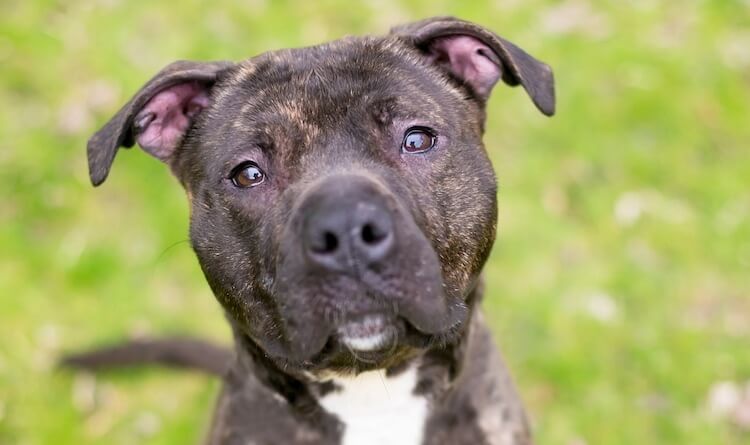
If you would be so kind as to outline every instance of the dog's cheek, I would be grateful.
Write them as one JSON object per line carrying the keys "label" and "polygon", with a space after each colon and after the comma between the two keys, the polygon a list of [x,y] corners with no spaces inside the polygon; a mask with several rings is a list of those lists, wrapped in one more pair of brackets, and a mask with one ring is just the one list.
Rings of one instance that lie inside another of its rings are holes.
{"label": "dog's cheek", "polygon": [[496,181],[492,167],[481,146],[476,143],[469,142],[464,144],[456,144],[452,153],[447,158],[437,173],[437,177],[450,179],[435,182],[435,195],[438,199],[442,219],[445,223],[445,236],[439,247],[447,289],[466,293],[484,265],[494,243],[497,218]]}
{"label": "dog's cheek", "polygon": [[191,242],[205,276],[217,299],[224,308],[230,318],[254,338],[268,336],[277,324],[274,320],[275,312],[273,302],[267,297],[268,277],[261,259],[265,258],[268,247],[258,235],[261,231],[258,229],[259,221],[246,218],[239,209],[234,209],[207,193],[194,199],[190,230]]}

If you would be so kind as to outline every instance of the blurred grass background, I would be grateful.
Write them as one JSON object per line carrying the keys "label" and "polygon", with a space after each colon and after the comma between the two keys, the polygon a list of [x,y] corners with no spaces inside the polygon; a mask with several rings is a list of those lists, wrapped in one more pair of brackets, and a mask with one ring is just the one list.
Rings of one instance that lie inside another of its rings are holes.
{"label": "blurred grass background", "polygon": [[204,376],[164,370],[133,370],[94,377],[55,370],[54,361],[61,353],[136,335],[188,332],[225,341],[229,333],[187,243],[187,206],[182,191],[163,166],[138,150],[120,152],[109,181],[95,191],[88,183],[84,143],[153,73],[175,59],[242,59],[270,49],[310,45],[349,34],[384,33],[393,25],[433,15],[450,14],[483,23],[554,67],[557,79],[558,115],[549,120],[537,113],[522,91],[499,87],[490,102],[487,143],[501,182],[499,239],[487,268],[488,296],[484,304],[531,413],[539,444],[587,445],[640,443],[712,445],[749,443],[750,386],[743,406],[741,385],[750,380],[750,32],[750,1],[673,1],[512,0],[449,2],[444,0],[291,2],[285,1],[83,1],[0,1],[0,401],[0,444],[197,444],[207,424],[218,383]]}

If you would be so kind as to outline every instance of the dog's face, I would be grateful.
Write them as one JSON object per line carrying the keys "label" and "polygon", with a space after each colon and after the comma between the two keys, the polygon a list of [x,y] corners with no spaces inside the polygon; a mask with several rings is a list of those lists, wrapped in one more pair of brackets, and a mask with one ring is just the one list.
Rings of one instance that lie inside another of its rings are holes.
{"label": "dog's face", "polygon": [[216,296],[245,331],[268,352],[309,360],[350,364],[351,354],[368,363],[393,356],[399,344],[422,345],[434,335],[444,335],[458,328],[467,315],[466,299],[492,243],[495,225],[495,175],[480,143],[481,109],[459,88],[448,84],[442,73],[391,39],[352,39],[317,47],[265,54],[226,71],[216,84],[212,104],[196,123],[202,128],[186,141],[176,159],[175,171],[192,195],[191,240]]}
{"label": "dog's face", "polygon": [[496,217],[496,186],[494,174],[482,144],[484,105],[494,84],[501,78],[510,84],[523,84],[541,111],[552,114],[554,101],[550,69],[516,47],[474,24],[442,17],[398,28],[386,37],[349,38],[316,47],[270,52],[238,64],[177,62],[160,73],[89,142],[89,153],[94,184],[104,181],[118,146],[136,143],[169,165],[187,191],[191,204],[191,242],[210,285],[238,331],[276,361],[302,370],[357,370],[394,365],[406,356],[459,334],[470,313],[471,293],[494,240]]}

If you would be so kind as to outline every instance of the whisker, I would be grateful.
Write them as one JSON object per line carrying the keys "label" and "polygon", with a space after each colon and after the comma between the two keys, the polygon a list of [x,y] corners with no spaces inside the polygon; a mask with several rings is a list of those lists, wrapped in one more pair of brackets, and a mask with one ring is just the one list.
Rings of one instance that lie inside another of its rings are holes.
{"label": "whisker", "polygon": [[168,246],[161,252],[157,258],[156,257],[155,263],[158,263],[163,260],[167,253],[174,248],[185,243],[189,243],[189,239],[185,239],[178,241]]}

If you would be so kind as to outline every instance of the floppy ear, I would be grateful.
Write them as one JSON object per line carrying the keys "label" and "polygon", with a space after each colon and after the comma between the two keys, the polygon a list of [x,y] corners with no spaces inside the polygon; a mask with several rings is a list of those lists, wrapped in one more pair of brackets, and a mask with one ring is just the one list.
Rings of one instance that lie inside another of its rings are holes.
{"label": "floppy ear", "polygon": [[90,177],[95,186],[101,184],[107,176],[119,147],[132,147],[136,141],[144,150],[162,161],[167,161],[178,147],[194,119],[209,104],[210,90],[221,71],[233,65],[229,62],[202,62],[178,61],[167,66],[142,87],[134,96],[114,117],[89,139],[87,149]]}
{"label": "floppy ear", "polygon": [[540,111],[549,117],[555,113],[554,77],[550,67],[534,58],[516,46],[485,28],[473,23],[450,17],[436,17],[394,28],[391,33],[400,36],[418,48],[435,64],[445,69],[483,100],[488,98],[493,87],[501,77],[506,84],[513,86],[522,85]]}

